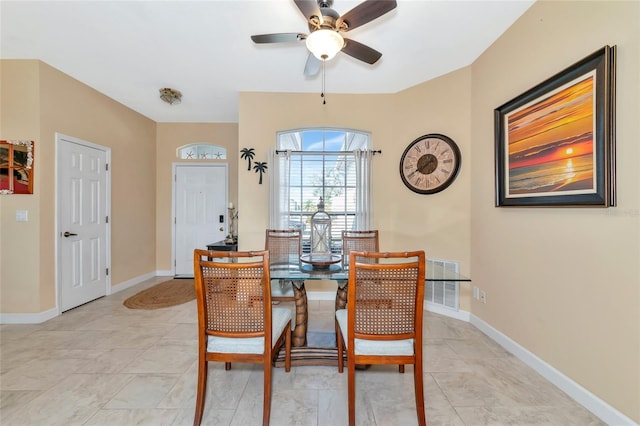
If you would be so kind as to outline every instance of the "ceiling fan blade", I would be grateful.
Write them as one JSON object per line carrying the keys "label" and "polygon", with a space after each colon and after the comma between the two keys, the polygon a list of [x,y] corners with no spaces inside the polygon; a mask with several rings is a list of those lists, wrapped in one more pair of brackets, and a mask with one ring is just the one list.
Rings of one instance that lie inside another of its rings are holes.
{"label": "ceiling fan blade", "polygon": [[315,15],[319,20],[321,25],[323,21],[323,17],[317,0],[293,0],[306,19],[308,20]]}
{"label": "ceiling fan blade", "polygon": [[342,50],[346,54],[364,62],[371,64],[373,64],[379,60],[382,54],[374,49],[355,41],[350,39],[344,38],[345,45]]}
{"label": "ceiling fan blade", "polygon": [[346,13],[337,20],[336,27],[340,28],[344,22],[347,26],[346,31],[349,31],[367,23],[383,15],[397,7],[397,2],[394,0],[366,0]]}
{"label": "ceiling fan blade", "polygon": [[310,77],[317,75],[321,68],[322,62],[318,59],[311,53],[309,53],[305,66],[304,73],[305,76]]}
{"label": "ceiling fan blade", "polygon": [[252,41],[256,43],[274,43],[289,42],[293,42],[306,39],[306,35],[299,33],[276,33],[272,34],[252,35],[251,37]]}

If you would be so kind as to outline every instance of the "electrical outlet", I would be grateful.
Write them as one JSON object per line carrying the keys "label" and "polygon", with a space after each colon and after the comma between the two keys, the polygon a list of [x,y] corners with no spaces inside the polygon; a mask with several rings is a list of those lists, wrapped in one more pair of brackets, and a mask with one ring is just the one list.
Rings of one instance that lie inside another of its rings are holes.
{"label": "electrical outlet", "polygon": [[475,300],[479,300],[479,288],[476,286],[474,286],[473,289],[473,299]]}
{"label": "electrical outlet", "polygon": [[480,294],[480,301],[484,304],[486,304],[486,293],[485,291],[481,291]]}

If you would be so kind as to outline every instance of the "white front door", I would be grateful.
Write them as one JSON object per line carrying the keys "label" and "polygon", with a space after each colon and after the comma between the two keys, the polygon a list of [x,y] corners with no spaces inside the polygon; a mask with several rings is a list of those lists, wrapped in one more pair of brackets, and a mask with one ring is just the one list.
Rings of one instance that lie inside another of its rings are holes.
{"label": "white front door", "polygon": [[57,237],[58,281],[60,308],[62,312],[106,295],[109,282],[108,273],[108,212],[109,190],[107,172],[109,149],[76,139],[61,135],[56,135],[57,149],[57,201],[58,233]]}
{"label": "white front door", "polygon": [[174,211],[175,215],[174,252],[175,276],[193,276],[193,252],[195,248],[206,249],[207,244],[223,240],[227,233],[228,214],[227,203],[227,165],[207,164],[194,165],[174,164]]}

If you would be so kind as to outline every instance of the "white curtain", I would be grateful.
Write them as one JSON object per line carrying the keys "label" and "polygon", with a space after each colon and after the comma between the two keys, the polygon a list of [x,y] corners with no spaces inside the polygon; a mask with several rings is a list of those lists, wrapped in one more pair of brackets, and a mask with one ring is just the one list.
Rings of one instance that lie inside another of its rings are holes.
{"label": "white curtain", "polygon": [[371,181],[372,177],[372,163],[373,151],[369,150],[354,150],[356,170],[356,186],[357,190],[356,211],[356,217],[355,222],[356,230],[370,230],[372,225],[372,194],[373,194]]}
{"label": "white curtain", "polygon": [[269,225],[270,229],[289,229],[289,221],[290,217],[289,206],[290,158],[291,150],[283,151],[277,154],[275,149],[271,148],[268,153],[268,163],[272,169],[269,175]]}

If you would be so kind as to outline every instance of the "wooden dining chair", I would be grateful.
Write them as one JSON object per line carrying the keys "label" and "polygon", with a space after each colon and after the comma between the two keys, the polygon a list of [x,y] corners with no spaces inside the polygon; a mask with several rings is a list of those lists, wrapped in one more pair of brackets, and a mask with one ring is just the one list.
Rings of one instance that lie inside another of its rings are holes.
{"label": "wooden dining chair", "polygon": [[[297,229],[280,230],[272,229],[267,229],[265,236],[265,250],[269,251],[271,265],[276,266],[280,265],[286,267],[292,264],[299,264],[302,251],[302,237],[301,230]],[[279,280],[276,284],[272,286],[272,300],[277,301],[295,301],[295,299],[291,281],[283,280]]]}
{"label": "wooden dining chair", "polygon": [[342,256],[343,268],[348,268],[349,262],[349,255],[351,251],[358,251],[379,252],[379,239],[378,230],[342,230]]}
{"label": "wooden dining chair", "polygon": [[[341,234],[342,244],[342,267],[346,270],[349,265],[349,256],[351,251],[358,251],[379,252],[379,237],[378,230],[343,230]],[[345,307],[347,302],[347,283],[340,282],[336,291],[335,308],[336,311]],[[336,320],[335,326],[336,338],[338,333],[338,324]]]}
{"label": "wooden dining chair", "polygon": [[382,253],[351,251],[348,285],[348,296],[347,309],[336,310],[336,317],[339,327],[337,338],[338,344],[338,371],[342,374],[344,367],[343,353],[346,348],[348,372],[348,399],[349,425],[355,425],[355,373],[356,365],[387,364],[414,364],[414,389],[418,423],[422,426],[426,424],[424,406],[422,344],[422,329],[425,271],[426,267],[424,251]]}
{"label": "wooden dining chair", "polygon": [[269,253],[265,251],[245,252],[194,250],[195,283],[198,317],[198,378],[194,425],[200,425],[205,403],[209,362],[224,362],[227,370],[231,368],[231,362],[262,363],[264,378],[263,403],[263,425],[269,425],[271,401],[272,363],[284,343],[285,349],[285,371],[289,373],[291,364],[291,313],[289,309],[273,308],[271,302],[269,266]]}

